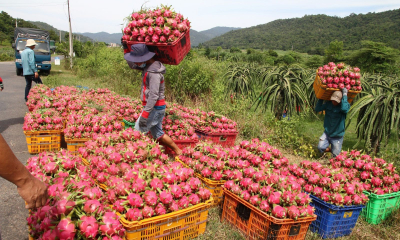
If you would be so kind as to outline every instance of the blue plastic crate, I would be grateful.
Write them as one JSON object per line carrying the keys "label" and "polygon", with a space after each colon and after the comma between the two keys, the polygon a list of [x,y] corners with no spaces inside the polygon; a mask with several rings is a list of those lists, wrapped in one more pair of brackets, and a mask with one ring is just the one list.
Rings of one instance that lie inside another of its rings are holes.
{"label": "blue plastic crate", "polygon": [[330,238],[336,238],[348,235],[350,235],[355,225],[362,210],[365,206],[364,205],[352,206],[345,206],[341,207],[327,203],[324,201],[310,194],[311,200],[313,201],[309,204],[315,208],[315,213],[317,216],[317,220],[311,223],[310,230],[319,234],[323,239]]}

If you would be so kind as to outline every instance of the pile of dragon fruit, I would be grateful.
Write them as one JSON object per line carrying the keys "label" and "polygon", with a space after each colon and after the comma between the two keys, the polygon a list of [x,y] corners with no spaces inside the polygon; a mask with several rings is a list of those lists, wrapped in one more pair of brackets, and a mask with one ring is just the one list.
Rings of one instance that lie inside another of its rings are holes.
{"label": "pile of dragon fruit", "polygon": [[355,172],[340,168],[333,169],[329,167],[325,167],[321,164],[317,162],[304,161],[299,164],[301,165],[293,164],[289,165],[289,169],[291,173],[302,180],[298,181],[302,184],[304,191],[313,195],[328,203],[339,206],[365,205],[369,199],[363,192],[365,189],[363,184],[359,180],[355,178]]}
{"label": "pile of dragon fruit", "polygon": [[38,109],[32,112],[27,113],[24,118],[23,130],[26,131],[38,131],[57,130],[61,130],[64,128],[63,121],[64,121],[62,117],[59,112],[52,108],[45,108],[41,109]]}
{"label": "pile of dragon fruit", "polygon": [[334,168],[341,168],[346,170],[352,178],[362,183],[365,191],[379,195],[381,195],[400,191],[400,177],[398,173],[392,163],[388,163],[384,160],[379,158],[373,158],[368,155],[361,155],[359,151],[353,150],[349,152],[343,151],[341,154],[330,160],[331,166]]}
{"label": "pile of dragon fruit", "polygon": [[341,89],[346,88],[349,90],[358,91],[362,90],[360,77],[361,79],[360,69],[356,67],[352,67],[348,66],[343,63],[334,64],[333,61],[322,67],[319,67],[317,73],[321,80],[323,85],[327,85],[327,88]]}
{"label": "pile of dragon fruit", "polygon": [[188,208],[210,199],[212,193],[207,189],[203,188],[200,179],[193,177],[193,170],[183,167],[179,162],[173,162],[165,164],[158,160],[153,160],[135,164],[131,167],[126,167],[119,176],[114,176],[109,179],[118,183],[108,189],[107,192],[109,202],[113,205],[113,209],[123,215],[126,220],[131,221],[136,221],[147,218],[158,216]]}
{"label": "pile of dragon fruit", "polygon": [[193,169],[203,177],[216,181],[224,181],[224,187],[263,211],[277,218],[282,219],[287,218],[296,219],[313,215],[314,210],[309,204],[311,200],[308,194],[302,192],[302,187],[298,182],[298,178],[290,174],[288,167],[288,160],[281,154],[279,150],[273,148],[265,142],[261,142],[257,139],[253,139],[252,142],[244,141],[239,145],[229,148],[224,148],[207,143],[199,143],[194,149],[190,148],[183,149],[184,154],[180,157],[181,161]]}
{"label": "pile of dragon fruit", "polygon": [[121,122],[117,120],[117,116],[114,114],[104,113],[100,113],[94,108],[85,107],[83,110],[75,111],[71,111],[67,117],[66,126],[64,130],[64,134],[65,138],[70,139],[80,139],[85,138],[90,139],[94,138],[96,134],[117,131],[122,131],[123,127]]}
{"label": "pile of dragon fruit", "polygon": [[70,154],[68,151],[63,150],[56,153],[40,153],[38,157],[33,157],[27,160],[27,168],[34,176],[45,181],[49,185],[48,192],[49,198],[45,206],[31,211],[27,220],[30,230],[29,234],[35,239],[94,239],[115,240],[122,240],[125,234],[125,230],[119,220],[119,216],[105,204],[105,194],[95,184],[88,174],[86,167],[81,165],[82,158]]}
{"label": "pile of dragon fruit", "polygon": [[176,114],[173,110],[167,109],[166,112],[162,125],[163,125],[163,129],[166,133],[167,135],[171,137],[172,140],[194,140],[192,141],[198,140],[198,138],[195,132],[195,128],[189,123],[187,119],[183,118]]}
{"label": "pile of dragon fruit", "polygon": [[85,147],[79,149],[80,154],[87,159],[89,169],[92,178],[107,186],[107,198],[109,203],[113,205],[113,209],[124,215],[125,219],[129,221],[136,221],[146,218],[157,216],[187,208],[198,203],[207,201],[211,196],[210,191],[201,187],[201,181],[197,178],[193,177],[193,169],[185,168],[178,162],[168,163],[168,156],[162,153],[160,146],[148,137],[137,131],[129,128],[119,133],[109,133],[102,135],[98,135],[96,139],[85,143]]}
{"label": "pile of dragon fruit", "polygon": [[207,133],[237,133],[237,124],[232,120],[221,115],[219,115],[214,112],[206,112],[199,109],[193,109],[182,106],[177,104],[172,104],[171,110],[177,115],[187,120],[190,125],[194,126],[196,130],[201,131]]}
{"label": "pile of dragon fruit", "polygon": [[132,13],[131,20],[124,29],[123,40],[129,41],[146,42],[160,43],[173,42],[179,38],[182,35],[189,30],[190,26],[190,22],[184,18],[182,14],[174,12],[170,7],[164,6],[160,6],[162,7],[151,10],[141,10],[141,11]]}

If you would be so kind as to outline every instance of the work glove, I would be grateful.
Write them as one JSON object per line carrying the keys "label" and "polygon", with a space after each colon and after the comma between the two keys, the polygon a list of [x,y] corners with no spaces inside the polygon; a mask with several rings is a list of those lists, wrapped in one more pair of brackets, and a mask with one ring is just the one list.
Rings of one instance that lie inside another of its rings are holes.
{"label": "work glove", "polygon": [[142,128],[146,128],[147,126],[147,121],[148,119],[143,117],[142,115],[139,120],[139,127]]}
{"label": "work glove", "polygon": [[347,88],[343,88],[342,90],[343,96],[347,96],[348,90]]}

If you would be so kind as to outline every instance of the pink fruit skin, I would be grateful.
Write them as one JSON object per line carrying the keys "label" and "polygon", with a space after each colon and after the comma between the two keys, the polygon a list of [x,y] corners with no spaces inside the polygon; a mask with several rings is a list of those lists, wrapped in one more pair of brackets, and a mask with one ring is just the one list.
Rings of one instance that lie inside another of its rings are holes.
{"label": "pink fruit skin", "polygon": [[57,226],[57,230],[60,240],[74,240],[75,235],[76,231],[75,226],[71,219],[67,218],[65,218],[61,220]]}

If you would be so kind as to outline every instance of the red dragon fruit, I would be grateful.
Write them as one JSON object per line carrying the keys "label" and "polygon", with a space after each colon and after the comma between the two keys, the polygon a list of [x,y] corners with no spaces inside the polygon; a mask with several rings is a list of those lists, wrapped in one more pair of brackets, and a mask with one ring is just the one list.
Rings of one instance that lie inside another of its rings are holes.
{"label": "red dragon fruit", "polygon": [[79,228],[86,238],[96,238],[97,234],[98,234],[99,224],[98,224],[96,219],[92,216],[82,216],[80,220],[81,220],[81,222],[79,226]]}

